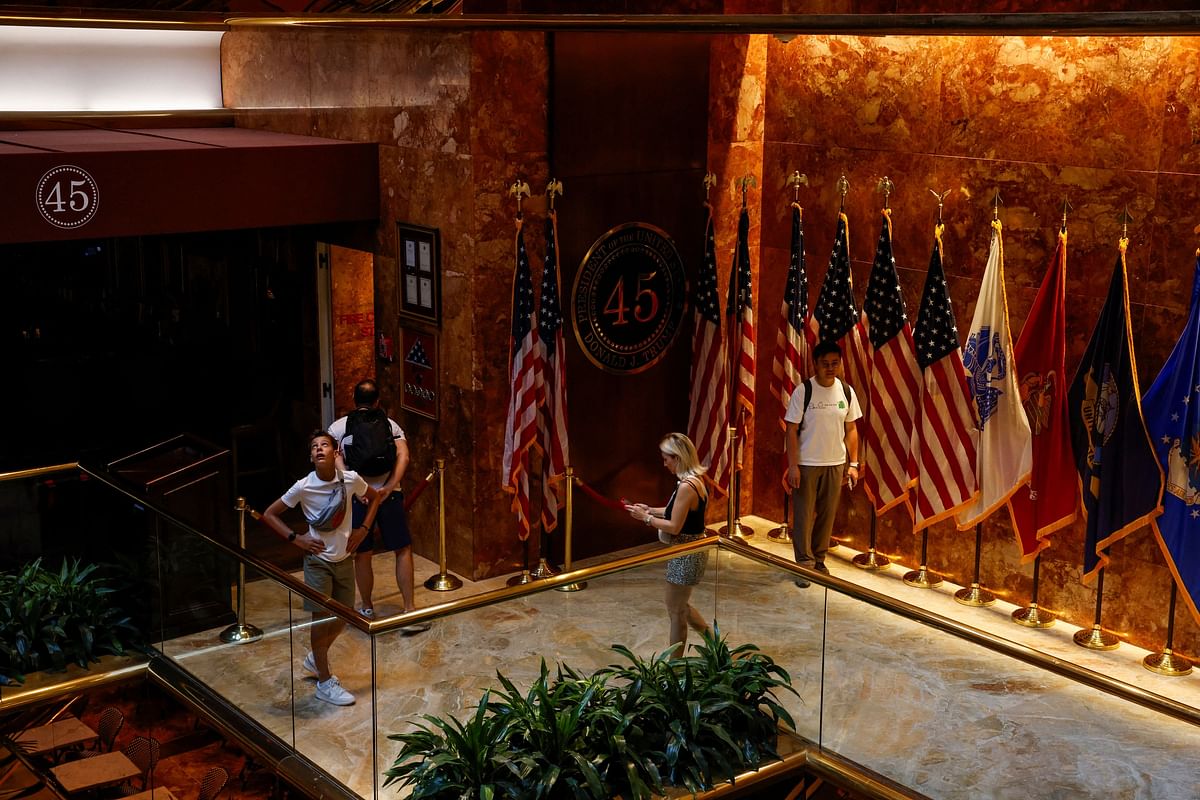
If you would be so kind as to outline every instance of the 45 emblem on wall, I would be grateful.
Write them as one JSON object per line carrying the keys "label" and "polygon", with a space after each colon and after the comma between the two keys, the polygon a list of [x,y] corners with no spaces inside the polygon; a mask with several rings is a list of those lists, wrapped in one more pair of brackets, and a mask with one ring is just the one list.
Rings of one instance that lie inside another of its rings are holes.
{"label": "45 emblem on wall", "polygon": [[601,369],[616,373],[638,373],[655,364],[665,353],[678,333],[685,311],[686,277],[682,262],[673,242],[665,232],[647,223],[628,223],[608,231],[591,246],[576,276],[572,298],[574,330],[580,346],[589,360]]}
{"label": "45 emblem on wall", "polygon": [[44,219],[54,226],[65,229],[76,229],[88,223],[95,216],[99,203],[99,190],[95,179],[82,168],[71,165],[61,165],[48,170],[37,183],[35,200],[37,209]]}

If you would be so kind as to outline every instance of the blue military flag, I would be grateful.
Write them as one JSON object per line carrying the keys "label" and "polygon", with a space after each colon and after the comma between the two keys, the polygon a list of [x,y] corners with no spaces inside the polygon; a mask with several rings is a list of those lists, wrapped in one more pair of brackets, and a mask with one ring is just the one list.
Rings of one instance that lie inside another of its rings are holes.
{"label": "blue military flag", "polygon": [[1084,558],[1084,580],[1088,580],[1108,564],[1107,547],[1161,514],[1162,476],[1142,413],[1130,324],[1125,258],[1128,239],[1122,239],[1106,302],[1068,393],[1071,435],[1086,523]]}
{"label": "blue military flag", "polygon": [[1162,516],[1156,521],[1159,541],[1176,580],[1182,588],[1193,616],[1200,622],[1200,597],[1200,252],[1198,250],[1188,322],[1170,357],[1143,399],[1143,413],[1160,462],[1166,470],[1166,488],[1162,498]]}

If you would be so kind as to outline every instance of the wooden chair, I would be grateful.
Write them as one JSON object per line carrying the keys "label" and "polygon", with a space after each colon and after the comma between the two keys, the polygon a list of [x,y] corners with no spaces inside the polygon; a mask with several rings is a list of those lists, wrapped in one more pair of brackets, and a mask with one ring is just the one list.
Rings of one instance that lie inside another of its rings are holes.
{"label": "wooden chair", "polygon": [[123,752],[138,768],[141,772],[141,787],[136,789],[130,784],[125,785],[124,790],[127,795],[147,790],[150,784],[150,778],[159,760],[160,746],[156,739],[139,736],[135,738],[125,747]]}
{"label": "wooden chair", "polygon": [[227,771],[221,767],[213,767],[205,773],[202,779],[198,800],[214,800],[224,788],[229,778]]}

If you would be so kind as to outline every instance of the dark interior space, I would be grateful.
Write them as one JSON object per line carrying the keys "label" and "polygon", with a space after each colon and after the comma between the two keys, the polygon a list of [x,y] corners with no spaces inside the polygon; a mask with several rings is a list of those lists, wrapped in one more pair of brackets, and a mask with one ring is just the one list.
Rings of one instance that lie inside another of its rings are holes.
{"label": "dark interior space", "polygon": [[303,459],[289,434],[313,427],[319,420],[314,238],[298,228],[12,245],[0,248],[0,264],[8,278],[11,313],[0,327],[5,363],[13,367],[13,380],[3,394],[4,416],[11,422],[7,445],[0,454],[0,470],[21,469],[95,456],[107,461],[187,431],[223,448],[239,447],[240,469],[259,475],[264,465],[290,474]]}

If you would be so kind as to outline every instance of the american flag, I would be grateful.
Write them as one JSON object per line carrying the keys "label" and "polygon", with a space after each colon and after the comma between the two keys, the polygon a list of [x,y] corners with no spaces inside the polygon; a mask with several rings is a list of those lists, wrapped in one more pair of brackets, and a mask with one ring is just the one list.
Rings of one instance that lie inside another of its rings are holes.
{"label": "american flag", "polygon": [[729,321],[734,353],[735,384],[734,389],[735,400],[731,414],[740,405],[750,417],[754,415],[756,350],[752,295],[752,277],[749,250],[749,228],[750,222],[748,210],[743,206],[739,218],[736,251],[730,279],[729,296],[726,312]]}
{"label": "american flag", "polygon": [[557,213],[551,208],[545,224],[545,257],[541,288],[541,301],[538,318],[540,344],[542,348],[545,390],[545,402],[539,415],[540,436],[543,453],[543,503],[542,512],[543,528],[547,533],[556,527],[559,496],[557,481],[563,474],[569,460],[564,336],[562,331],[563,321],[559,288],[560,274],[557,250]]}
{"label": "american flag", "polygon": [[[864,416],[869,418],[869,396],[863,388],[869,388],[870,364],[871,357],[865,316],[856,306],[853,292],[848,243],[848,220],[845,214],[839,214],[838,228],[829,265],[813,315],[819,324],[818,337],[820,341],[831,340],[837,342],[841,348],[846,382],[858,392]],[[861,402],[864,397],[868,398],[866,403]]]}
{"label": "american flag", "polygon": [[772,392],[781,402],[780,426],[786,430],[785,414],[792,394],[801,381],[813,374],[811,351],[813,333],[808,304],[808,294],[801,214],[799,204],[792,203],[791,253],[782,305],[782,325],[777,337],[778,348],[773,364]]}
{"label": "american flag", "polygon": [[539,398],[544,390],[540,352],[537,330],[533,323],[534,297],[530,265],[523,234],[523,221],[517,220],[516,261],[513,291],[510,351],[510,398],[507,414],[503,463],[503,488],[514,495],[511,506],[518,519],[520,540],[528,539],[530,530],[529,451],[535,440]]}
{"label": "american flag", "polygon": [[727,426],[725,346],[721,331],[714,224],[711,207],[709,206],[705,237],[704,258],[699,273],[692,304],[694,321],[692,348],[688,434],[696,446],[700,462],[709,469],[709,477],[720,492],[728,492],[730,473]]}
{"label": "american flag", "polygon": [[912,485],[911,438],[921,386],[921,371],[918,365],[912,330],[907,317],[892,248],[890,210],[885,209],[873,267],[868,283],[864,309],[869,321],[870,340],[873,348],[870,392],[872,413],[866,426],[863,483],[878,515],[903,503],[911,511],[908,489]]}
{"label": "american flag", "polygon": [[942,264],[942,233],[945,226],[938,224],[935,231],[935,238],[914,336],[923,385],[917,425],[913,429],[912,451],[917,471],[914,510],[914,533],[952,515],[975,499],[977,492],[975,475],[976,433],[972,403],[966,381],[955,322]]}

